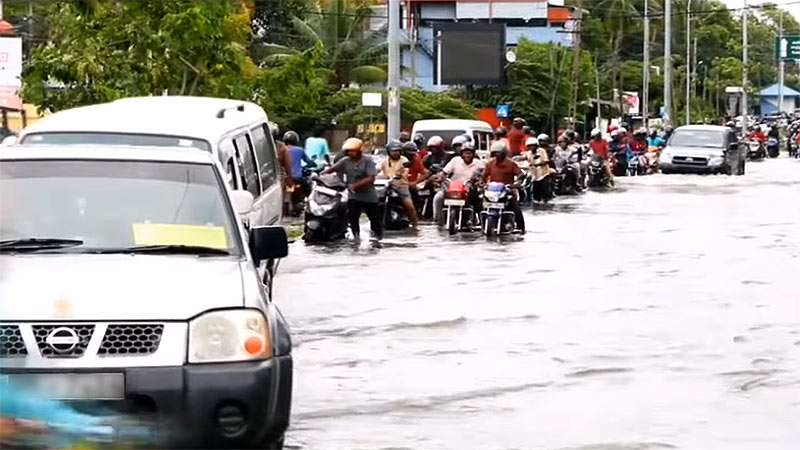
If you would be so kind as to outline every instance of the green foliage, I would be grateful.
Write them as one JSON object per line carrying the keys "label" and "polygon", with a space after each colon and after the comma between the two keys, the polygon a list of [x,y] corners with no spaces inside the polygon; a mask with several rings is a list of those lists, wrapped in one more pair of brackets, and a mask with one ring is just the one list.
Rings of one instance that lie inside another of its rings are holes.
{"label": "green foliage", "polygon": [[[448,92],[434,93],[416,89],[402,89],[401,94],[401,121],[406,124],[422,119],[434,119],[457,118],[470,119],[475,117],[474,108],[454,93]],[[386,108],[373,108],[360,106],[362,93],[370,91],[359,89],[342,89],[327,100],[329,116],[334,118],[339,125],[352,126],[369,122],[371,119],[377,122],[386,120]],[[386,95],[384,95],[383,104],[387,102]]]}
{"label": "green foliage", "polygon": [[[25,99],[44,109],[57,110],[86,104],[109,101],[125,96],[163,94],[161,93],[247,98],[250,90],[244,81],[254,78],[255,68],[247,55],[246,48],[250,38],[249,17],[237,9],[235,4],[223,0],[198,2],[185,1],[165,2],[155,0],[130,2],[60,2],[48,6],[47,13],[50,35],[47,43],[34,49],[23,75]],[[65,89],[48,89],[46,83],[62,83]]]}

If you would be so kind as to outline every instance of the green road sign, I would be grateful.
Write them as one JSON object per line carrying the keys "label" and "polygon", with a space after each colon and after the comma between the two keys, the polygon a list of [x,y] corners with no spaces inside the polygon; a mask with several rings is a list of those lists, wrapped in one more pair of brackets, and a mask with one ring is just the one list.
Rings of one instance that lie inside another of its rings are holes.
{"label": "green road sign", "polygon": [[776,37],[775,44],[775,49],[776,59],[793,60],[800,60],[800,36],[784,36],[780,37]]}

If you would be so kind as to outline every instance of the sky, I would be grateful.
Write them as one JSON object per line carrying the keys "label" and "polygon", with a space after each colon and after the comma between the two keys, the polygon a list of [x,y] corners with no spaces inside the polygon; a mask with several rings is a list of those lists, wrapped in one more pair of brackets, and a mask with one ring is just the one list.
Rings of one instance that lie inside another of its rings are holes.
{"label": "sky", "polygon": [[[766,3],[773,3],[777,5],[782,9],[791,13],[800,22],[800,1],[796,0],[748,0],[748,5],[756,5]],[[730,8],[742,8],[744,4],[743,0],[720,0]]]}

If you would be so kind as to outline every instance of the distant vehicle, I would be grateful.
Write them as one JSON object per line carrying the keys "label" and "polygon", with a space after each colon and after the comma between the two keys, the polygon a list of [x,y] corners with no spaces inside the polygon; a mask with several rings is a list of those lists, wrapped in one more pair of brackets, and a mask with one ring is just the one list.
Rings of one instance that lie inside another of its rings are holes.
{"label": "distant vehicle", "polygon": [[488,158],[489,147],[492,140],[494,130],[487,122],[474,120],[452,119],[431,119],[429,120],[420,120],[415,122],[412,129],[412,137],[418,134],[422,134],[426,140],[434,136],[439,136],[443,139],[448,150],[452,140],[457,136],[465,134],[471,136],[475,145],[476,153],[480,158],[484,159]]}
{"label": "distant vehicle", "polygon": [[205,150],[138,147],[36,146],[0,150],[0,191],[13,193],[13,202],[4,202],[0,230],[0,291],[2,318],[0,325],[0,366],[3,383],[16,390],[30,389],[49,399],[98,402],[100,406],[154,414],[169,427],[169,448],[270,448],[281,447],[290,416],[293,366],[289,328],[256,271],[259,261],[285,257],[289,251],[286,233],[282,227],[252,227],[247,231],[240,218],[251,210],[254,198],[247,190],[230,191],[218,162]]}
{"label": "distant vehicle", "polygon": [[734,131],[727,127],[707,125],[687,125],[676,129],[659,157],[659,163],[662,173],[720,173],[732,175],[743,175],[745,171],[745,159],[746,151],[740,144]]}
{"label": "distant vehicle", "polygon": [[215,98],[179,96],[128,97],[112,102],[65,110],[45,117],[22,131],[18,139],[21,144],[78,145],[139,146],[197,148],[208,151],[218,159],[225,170],[228,183],[233,189],[249,191],[255,198],[254,211],[247,216],[251,225],[272,225],[282,221],[282,184],[278,177],[278,161],[270,123],[263,109],[256,104],[235,100]]}

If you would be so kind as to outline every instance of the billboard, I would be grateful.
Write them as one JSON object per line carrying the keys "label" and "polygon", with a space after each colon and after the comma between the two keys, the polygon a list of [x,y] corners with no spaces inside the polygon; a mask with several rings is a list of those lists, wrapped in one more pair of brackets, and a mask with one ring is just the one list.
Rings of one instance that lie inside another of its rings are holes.
{"label": "billboard", "polygon": [[444,85],[497,85],[505,83],[505,64],[506,42],[505,23],[441,23],[434,25],[433,31],[436,42],[435,50],[436,62],[434,69],[434,76],[435,84]]}

